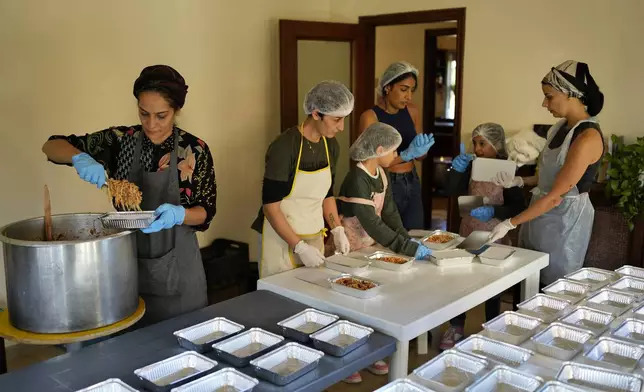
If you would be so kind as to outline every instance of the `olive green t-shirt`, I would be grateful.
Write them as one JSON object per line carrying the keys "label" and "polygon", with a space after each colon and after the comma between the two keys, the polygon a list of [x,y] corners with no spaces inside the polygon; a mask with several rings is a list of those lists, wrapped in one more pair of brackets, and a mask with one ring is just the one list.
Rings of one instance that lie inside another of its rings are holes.
{"label": "olive green t-shirt", "polygon": [[[299,169],[303,171],[312,172],[322,169],[330,165],[332,181],[327,197],[333,196],[333,190],[336,168],[340,150],[338,142],[335,138],[326,138],[330,162],[328,162],[324,139],[322,137],[317,144],[304,138],[297,127],[293,127],[280,134],[270,145],[265,157],[265,168],[262,191],[262,205],[278,202],[285,198],[291,191],[301,146],[301,153]],[[261,234],[264,217],[263,210],[260,206],[257,218],[252,225],[253,229]]]}

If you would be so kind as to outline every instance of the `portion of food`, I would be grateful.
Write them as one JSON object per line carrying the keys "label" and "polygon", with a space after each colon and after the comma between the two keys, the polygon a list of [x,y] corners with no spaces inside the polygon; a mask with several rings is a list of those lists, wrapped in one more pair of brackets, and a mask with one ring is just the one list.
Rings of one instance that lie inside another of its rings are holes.
{"label": "portion of food", "polygon": [[375,259],[377,260],[390,263],[399,264],[405,264],[408,260],[405,259],[400,257],[390,256],[382,256],[384,257],[379,257]]}
{"label": "portion of food", "polygon": [[108,190],[110,195],[113,199],[114,205],[121,210],[130,211],[141,211],[140,205],[142,201],[142,194],[137,185],[126,180],[120,180],[108,179],[107,184]]}
{"label": "portion of food", "polygon": [[444,244],[449,242],[453,240],[454,238],[453,236],[448,234],[441,233],[439,234],[435,234],[428,237],[426,241],[430,243],[440,244]]}
{"label": "portion of food", "polygon": [[335,283],[354,289],[365,291],[376,287],[376,285],[372,282],[354,278],[352,277],[347,277],[345,278],[341,278],[335,281]]}

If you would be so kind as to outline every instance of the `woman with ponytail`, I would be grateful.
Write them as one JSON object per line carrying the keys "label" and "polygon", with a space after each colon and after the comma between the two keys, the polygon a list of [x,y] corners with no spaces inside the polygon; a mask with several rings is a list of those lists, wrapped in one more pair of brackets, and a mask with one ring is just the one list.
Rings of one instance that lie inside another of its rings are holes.
{"label": "woman with ponytail", "polygon": [[554,117],[563,119],[548,130],[547,144],[538,161],[538,175],[534,177],[508,179],[498,177],[497,182],[505,187],[535,185],[530,207],[518,215],[497,225],[489,237],[493,241],[502,238],[511,230],[522,224],[519,246],[550,254],[550,264],[541,273],[541,284],[549,284],[569,273],[578,269],[583,265],[593,226],[594,212],[588,193],[598,170],[604,151],[604,141],[600,126],[595,117],[603,109],[604,97],[591,75],[587,64],[569,60],[552,69],[541,81],[542,90],[545,97],[542,104]]}

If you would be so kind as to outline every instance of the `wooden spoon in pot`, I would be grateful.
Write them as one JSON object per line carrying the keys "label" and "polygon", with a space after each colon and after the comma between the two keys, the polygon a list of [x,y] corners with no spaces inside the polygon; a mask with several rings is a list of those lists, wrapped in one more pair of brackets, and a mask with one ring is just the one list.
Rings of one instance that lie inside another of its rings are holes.
{"label": "wooden spoon in pot", "polygon": [[53,241],[53,225],[52,221],[51,208],[50,195],[47,184],[44,187],[44,217],[45,233],[45,237],[46,241]]}

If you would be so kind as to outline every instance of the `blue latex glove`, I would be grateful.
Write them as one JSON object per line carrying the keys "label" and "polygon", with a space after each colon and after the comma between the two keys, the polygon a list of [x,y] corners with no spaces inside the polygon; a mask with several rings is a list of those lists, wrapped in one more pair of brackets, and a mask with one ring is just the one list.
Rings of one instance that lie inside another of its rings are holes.
{"label": "blue latex glove", "polygon": [[489,222],[494,216],[494,207],[492,206],[482,206],[471,210],[470,215],[474,218],[483,222]]}
{"label": "blue latex glove", "polygon": [[72,163],[80,178],[95,185],[100,189],[106,182],[105,168],[87,153],[80,153],[72,157]]}
{"label": "blue latex glove", "polygon": [[460,154],[452,160],[452,166],[453,169],[460,173],[464,173],[472,160],[475,158],[472,154],[467,154],[465,149],[465,145],[461,143],[460,148]]}
{"label": "blue latex glove", "polygon": [[432,254],[432,250],[425,246],[426,245],[419,244],[415,256],[414,256],[416,260],[424,260],[428,259],[431,255]]}
{"label": "blue latex glove", "polygon": [[402,161],[408,162],[412,160],[426,155],[428,151],[435,143],[433,134],[418,134],[412,141],[407,149],[400,154]]}
{"label": "blue latex glove", "polygon": [[141,230],[144,233],[148,234],[158,232],[164,229],[168,229],[174,226],[182,224],[185,218],[185,208],[181,206],[169,204],[165,203],[158,207],[155,211],[156,220],[147,227]]}

